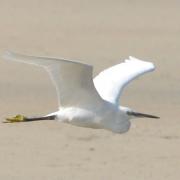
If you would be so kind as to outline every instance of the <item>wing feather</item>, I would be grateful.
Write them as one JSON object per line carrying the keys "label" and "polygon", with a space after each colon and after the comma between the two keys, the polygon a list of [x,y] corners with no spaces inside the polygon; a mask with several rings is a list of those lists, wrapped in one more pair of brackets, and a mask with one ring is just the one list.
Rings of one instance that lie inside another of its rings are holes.
{"label": "wing feather", "polygon": [[152,62],[146,62],[130,56],[129,59],[125,60],[124,62],[111,67],[103,71],[98,75],[94,78],[94,83],[97,90],[100,95],[104,100],[108,101],[117,105],[119,104],[119,99],[121,95],[124,88],[128,84],[134,79],[141,75],[154,70],[155,68]]}
{"label": "wing feather", "polygon": [[59,106],[64,106],[62,107],[69,106],[84,107],[89,105],[94,106],[98,103],[102,101],[102,100],[95,88],[93,83],[92,76],[93,67],[89,65],[77,62],[69,61],[68,60],[52,58],[42,57],[29,56],[15,53],[11,52],[6,52],[3,57],[6,59],[30,64],[44,67],[49,73],[55,85],[58,96]]}

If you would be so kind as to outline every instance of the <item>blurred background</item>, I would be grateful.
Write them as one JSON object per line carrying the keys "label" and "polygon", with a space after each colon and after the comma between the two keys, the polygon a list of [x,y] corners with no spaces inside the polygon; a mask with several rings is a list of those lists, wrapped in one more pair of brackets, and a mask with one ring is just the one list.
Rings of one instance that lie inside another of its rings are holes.
{"label": "blurred background", "polygon": [[[40,180],[45,178],[44,173],[47,179],[79,179],[83,178],[112,179],[138,179],[179,179],[180,157],[179,153],[180,147],[180,123],[179,119],[180,97],[180,62],[179,58],[180,36],[180,0],[158,0],[154,1],[134,0],[75,0],[15,0],[0,0],[0,54],[7,50],[13,51],[30,55],[60,57],[67,59],[77,60],[94,66],[94,77],[103,69],[121,62],[130,55],[145,60],[154,62],[157,70],[136,80],[126,88],[122,98],[122,104],[142,112],[154,114],[160,116],[161,120],[147,120],[138,119],[133,122],[133,128],[126,135],[114,135],[109,132],[86,129],[48,122],[17,125],[10,125],[4,124],[0,125],[1,146],[6,147],[1,150],[1,162],[7,161],[2,168],[13,169],[10,174],[8,170],[0,174],[4,178],[23,178],[27,175],[26,179],[32,179],[37,173]],[[21,113],[27,115],[41,115],[57,110],[57,103],[55,90],[47,74],[43,69],[25,64],[10,62],[0,58],[0,112],[1,122],[5,117]],[[44,141],[44,136],[48,139],[53,131],[53,139],[61,140],[59,147],[55,142]],[[24,143],[29,137],[31,137],[23,149],[16,149],[16,145]],[[46,160],[44,161],[40,154],[46,148]],[[38,166],[33,168],[34,160],[39,156]],[[18,166],[24,170],[20,171],[16,166],[17,161],[24,158]],[[89,146],[87,142],[93,145],[87,153],[84,148]],[[48,162],[58,163],[53,168],[48,166]],[[32,130],[38,134],[38,141],[33,135]],[[78,153],[80,147],[84,150],[83,155]],[[59,157],[57,152],[62,151],[66,153]],[[58,161],[65,162],[64,166],[59,166]],[[13,148],[17,150],[12,158]],[[30,168],[23,168],[24,163]],[[71,155],[71,151],[76,152],[75,155]],[[56,155],[49,156],[57,151]],[[69,161],[64,157],[69,156]],[[121,151],[121,157],[117,156]],[[44,143],[39,145],[40,140]],[[90,165],[86,166],[90,160]],[[126,172],[130,169],[131,173]],[[100,148],[104,145],[104,149]],[[64,148],[67,146],[72,148]]]}

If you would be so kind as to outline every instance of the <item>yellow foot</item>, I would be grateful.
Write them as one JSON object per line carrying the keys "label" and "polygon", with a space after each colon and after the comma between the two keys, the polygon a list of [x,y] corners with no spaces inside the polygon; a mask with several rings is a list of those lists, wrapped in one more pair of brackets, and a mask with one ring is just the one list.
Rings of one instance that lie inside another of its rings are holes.
{"label": "yellow foot", "polygon": [[10,118],[6,118],[5,124],[6,123],[11,123],[18,122],[22,122],[26,121],[26,117],[22,115],[17,115],[14,117]]}

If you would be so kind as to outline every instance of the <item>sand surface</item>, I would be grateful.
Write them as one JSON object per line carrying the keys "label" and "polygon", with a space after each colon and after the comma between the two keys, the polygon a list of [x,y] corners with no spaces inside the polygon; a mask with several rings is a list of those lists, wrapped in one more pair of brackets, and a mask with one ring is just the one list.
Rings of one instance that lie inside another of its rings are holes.
{"label": "sand surface", "polygon": [[[0,123],[0,179],[9,180],[85,180],[118,180],[176,180],[180,178],[180,71],[180,0],[158,0],[154,1],[134,0],[74,0],[33,0],[29,1],[21,0],[0,0],[0,53],[8,49],[18,52],[32,55],[62,57],[69,59],[77,59],[82,62],[94,65],[94,76],[103,69],[122,61],[130,55],[143,59],[153,61],[157,68],[155,72],[147,75],[133,82],[124,92],[121,103],[142,112],[155,114],[161,116],[160,120],[140,119],[132,121],[132,127],[128,133],[121,135],[102,130],[85,129],[52,121],[12,124],[6,124]],[[5,61],[0,57],[0,115],[2,123],[5,117],[21,113],[27,115],[42,115],[56,110],[57,103],[55,90],[46,72],[41,68]]]}

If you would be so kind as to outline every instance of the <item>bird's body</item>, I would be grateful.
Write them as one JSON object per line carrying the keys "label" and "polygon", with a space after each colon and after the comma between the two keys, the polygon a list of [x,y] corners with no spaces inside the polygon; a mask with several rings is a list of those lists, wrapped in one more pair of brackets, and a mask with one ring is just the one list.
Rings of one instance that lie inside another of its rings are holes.
{"label": "bird's body", "polygon": [[[56,119],[62,122],[69,123],[77,126],[111,130],[112,132],[119,133],[123,133],[129,130],[131,124],[129,120],[133,117],[141,117],[158,118],[158,117],[150,115],[135,112],[129,108],[119,106],[119,98],[125,86],[132,80],[144,73],[154,70],[154,65],[151,63],[142,61],[132,57],[130,57],[130,60],[126,60],[125,62],[112,67],[102,72],[93,80],[92,75],[93,67],[89,65],[62,59],[48,58],[41,57],[27,56],[8,52],[4,55],[6,59],[24,62],[30,64],[41,66],[45,68],[49,73],[54,83],[58,95],[59,107],[59,111],[44,116],[44,119]],[[38,118],[25,118],[30,120],[33,119],[43,119],[43,117]]]}
{"label": "bird's body", "polygon": [[121,133],[125,132],[129,129],[130,125],[129,116],[124,113],[117,107],[115,105],[105,101],[101,102],[103,103],[95,107],[84,108],[76,107],[70,107],[58,109],[60,110],[55,113],[57,119],[63,122],[72,124],[77,126],[93,128],[100,129],[107,129],[117,133]]}

